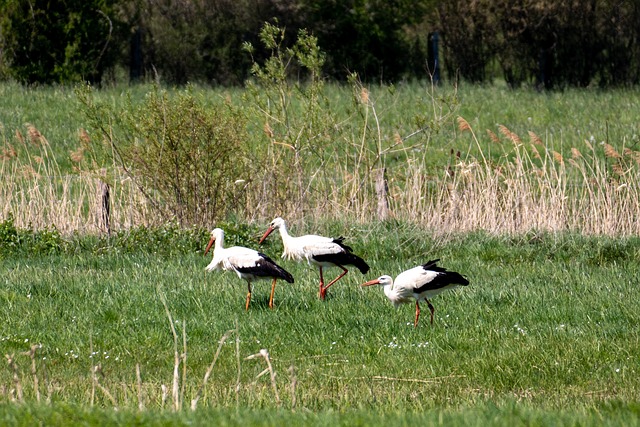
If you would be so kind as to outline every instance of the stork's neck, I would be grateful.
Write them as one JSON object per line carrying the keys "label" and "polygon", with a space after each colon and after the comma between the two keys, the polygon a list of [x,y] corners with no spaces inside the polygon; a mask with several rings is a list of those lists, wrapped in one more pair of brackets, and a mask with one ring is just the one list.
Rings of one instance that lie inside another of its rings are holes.
{"label": "stork's neck", "polygon": [[278,229],[282,239],[283,245],[283,251],[282,258],[289,259],[301,260],[304,256],[304,252],[300,246],[296,244],[295,238],[290,235],[287,230],[285,223],[282,223]]}
{"label": "stork's neck", "polygon": [[283,222],[278,228],[280,234],[284,245],[285,247],[289,246],[289,244],[292,238],[293,237],[289,235],[286,225],[287,224]]}
{"label": "stork's neck", "polygon": [[392,302],[397,306],[400,302],[401,297],[400,296],[396,289],[393,286],[393,282],[392,284],[388,284],[383,286],[383,288],[384,292],[388,299]]}
{"label": "stork's neck", "polygon": [[217,251],[219,252],[223,250],[224,248],[224,234],[220,233],[216,238],[214,244],[214,254],[216,250]]}

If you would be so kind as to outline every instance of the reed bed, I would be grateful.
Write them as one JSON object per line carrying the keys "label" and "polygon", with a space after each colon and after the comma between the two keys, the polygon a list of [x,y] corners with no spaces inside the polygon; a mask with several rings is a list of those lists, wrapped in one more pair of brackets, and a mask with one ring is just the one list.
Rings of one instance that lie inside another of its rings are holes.
{"label": "reed bed", "polygon": [[0,164],[0,174],[3,178],[0,187],[0,217],[4,219],[11,217],[18,228],[39,230],[53,228],[64,234],[99,234],[107,231],[104,219],[104,204],[102,200],[105,183],[109,182],[109,204],[111,228],[124,229],[137,226],[154,225],[154,215],[143,196],[124,173],[116,168],[111,171],[108,180],[104,169],[96,171],[79,171],[73,174],[61,171],[47,139],[32,125],[27,125],[28,133],[26,137],[16,130],[15,145],[5,141]]}
{"label": "reed bed", "polygon": [[[387,198],[391,217],[412,222],[437,234],[447,234],[483,230],[493,233],[518,234],[541,231],[567,231],[595,235],[626,236],[640,233],[639,152],[624,147],[620,152],[608,143],[597,146],[586,140],[583,147],[571,147],[571,157],[566,159],[532,131],[524,139],[502,126],[500,135],[489,132],[486,138],[503,154],[496,160],[490,160],[486,145],[463,117],[458,117],[459,139],[470,138],[475,152],[452,154],[447,163],[434,168],[418,155],[408,158],[405,163],[386,169],[388,193],[382,196],[375,191],[376,170],[364,163],[354,170],[334,159],[333,174],[322,172],[323,165],[304,175],[303,188],[296,196],[283,201],[274,199],[272,189],[278,185],[277,177],[266,174],[258,179],[228,183],[229,191],[238,195],[232,208],[235,215],[248,221],[266,220],[276,212],[287,211],[292,221],[307,217],[338,218],[349,217],[361,222],[380,220],[377,207],[381,197]],[[17,227],[39,229],[54,227],[63,234],[80,233],[96,234],[105,232],[103,191],[105,183],[109,183],[110,228],[116,230],[160,224],[168,220],[156,212],[135,183],[123,170],[114,167],[108,174],[103,170],[72,174],[60,172],[47,141],[34,127],[29,127],[31,150],[16,150],[6,143],[0,169],[4,178],[0,184],[0,218],[13,217]],[[28,154],[35,146],[38,154]]]}

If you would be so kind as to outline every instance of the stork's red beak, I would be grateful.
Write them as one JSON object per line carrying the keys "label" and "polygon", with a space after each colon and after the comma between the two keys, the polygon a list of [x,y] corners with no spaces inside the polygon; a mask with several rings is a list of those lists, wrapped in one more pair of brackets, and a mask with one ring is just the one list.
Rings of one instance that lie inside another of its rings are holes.
{"label": "stork's red beak", "polygon": [[212,246],[215,241],[215,237],[211,237],[211,238],[207,245],[205,250],[204,255],[206,255]]}
{"label": "stork's red beak", "polygon": [[261,243],[273,232],[275,228],[271,226],[269,226],[269,227],[264,234],[261,239],[260,238],[259,244],[263,244]]}
{"label": "stork's red beak", "polygon": [[380,283],[379,279],[373,279],[375,280],[371,280],[360,285],[364,287],[366,286],[370,286],[380,284]]}

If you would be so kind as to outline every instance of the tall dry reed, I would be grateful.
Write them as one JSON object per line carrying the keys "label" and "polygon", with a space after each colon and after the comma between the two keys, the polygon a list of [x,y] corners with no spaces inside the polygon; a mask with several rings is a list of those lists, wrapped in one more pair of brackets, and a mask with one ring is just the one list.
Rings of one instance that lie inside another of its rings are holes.
{"label": "tall dry reed", "polygon": [[[570,157],[553,150],[546,139],[529,131],[528,138],[522,138],[503,125],[497,133],[487,132],[488,141],[481,141],[466,120],[459,118],[458,123],[460,144],[468,137],[480,154],[456,153],[433,174],[424,155],[408,157],[406,163],[388,169],[389,190],[388,199],[392,217],[411,222],[440,234],[485,230],[492,233],[526,233],[532,231],[570,231],[588,234],[626,236],[640,233],[640,152],[624,147],[618,150],[609,144],[593,145],[586,140],[583,147],[572,147]],[[5,142],[0,170],[3,178],[0,184],[0,220],[13,215],[16,226],[37,229],[53,226],[63,233],[104,233],[101,217],[101,190],[104,179],[110,181],[111,227],[116,230],[160,224],[162,220],[127,176],[116,169],[109,172],[109,179],[97,173],[82,172],[72,175],[62,173],[51,155],[46,139],[33,127],[26,137],[16,136],[17,144],[32,144],[31,150],[17,150]],[[291,208],[291,221],[350,218],[362,222],[376,221],[377,196],[374,189],[372,170],[384,165],[384,146],[381,138],[377,152],[364,146],[352,149],[363,151],[355,156],[357,167],[337,153],[327,158],[325,162],[335,164],[331,174],[322,173],[323,163],[306,174],[304,210],[297,209],[294,200],[289,204],[274,200],[269,190],[273,186],[256,180],[232,183],[243,201],[237,217],[249,221],[268,219],[275,214],[288,215],[282,209]],[[404,143],[397,135],[391,143],[395,149],[401,148]]]}

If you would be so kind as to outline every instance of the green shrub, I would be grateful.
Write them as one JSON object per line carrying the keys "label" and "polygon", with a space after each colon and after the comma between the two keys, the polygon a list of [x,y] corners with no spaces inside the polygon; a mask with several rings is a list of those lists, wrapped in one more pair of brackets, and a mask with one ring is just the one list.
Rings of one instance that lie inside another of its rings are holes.
{"label": "green shrub", "polygon": [[11,249],[16,247],[19,243],[18,232],[14,224],[14,219],[11,214],[9,217],[0,223],[0,254],[7,252]]}
{"label": "green shrub", "polygon": [[245,119],[239,110],[227,103],[207,105],[204,99],[195,95],[190,87],[173,95],[157,87],[146,96],[142,105],[135,106],[130,103],[123,109],[95,103],[90,90],[82,89],[77,91],[85,113],[112,149],[113,159],[137,185],[162,221],[174,221],[183,226],[205,225],[243,208],[242,193],[236,184],[237,179],[248,179],[251,175],[252,164],[246,160],[246,145],[247,137]]}

